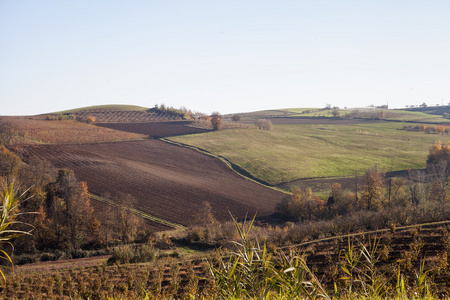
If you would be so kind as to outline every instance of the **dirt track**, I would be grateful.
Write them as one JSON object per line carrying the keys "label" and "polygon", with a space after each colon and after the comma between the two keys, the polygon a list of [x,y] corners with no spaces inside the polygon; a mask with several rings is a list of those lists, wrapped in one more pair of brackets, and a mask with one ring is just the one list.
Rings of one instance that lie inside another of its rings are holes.
{"label": "dirt track", "polygon": [[137,199],[136,208],[155,216],[180,224],[187,225],[191,223],[195,214],[201,209],[203,201],[210,201],[214,215],[220,220],[229,220],[229,210],[233,215],[242,218],[248,213],[252,216],[257,210],[260,217],[271,215],[276,204],[280,201],[284,194],[262,186],[237,175],[219,160],[202,154],[196,151],[165,143],[158,140],[72,145],[52,145],[30,146],[26,149],[29,155],[49,160],[56,168],[69,168],[74,170],[78,180],[87,181],[90,192],[99,196],[107,192],[114,194],[120,192],[130,194]]}

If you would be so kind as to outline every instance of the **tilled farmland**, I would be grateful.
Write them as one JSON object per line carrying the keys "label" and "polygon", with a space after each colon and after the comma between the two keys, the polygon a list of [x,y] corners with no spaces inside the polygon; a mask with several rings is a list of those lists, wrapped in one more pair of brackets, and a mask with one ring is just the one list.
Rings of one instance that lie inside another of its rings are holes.
{"label": "tilled farmland", "polygon": [[136,201],[135,208],[156,217],[183,225],[191,224],[194,217],[202,207],[204,201],[210,202],[215,217],[220,220],[229,220],[230,213],[239,218],[258,213],[259,217],[269,216],[273,211],[275,206],[285,195],[244,178],[234,172],[218,159],[205,155],[193,150],[173,145],[157,140],[69,145],[49,145],[29,146],[24,148],[24,155],[49,160],[56,168],[68,168],[73,170],[78,180],[87,181],[90,192],[100,196],[106,193],[114,194],[120,192],[132,195]]}
{"label": "tilled farmland", "polygon": [[[404,276],[405,280],[414,281],[422,264],[427,274],[427,278],[437,285],[432,287],[442,296],[448,296],[449,277],[447,260],[449,241],[448,222],[440,222],[421,226],[413,226],[402,229],[344,236],[323,240],[317,240],[276,250],[273,257],[279,258],[282,253],[297,253],[304,257],[308,266],[331,294],[335,283],[339,290],[345,290],[344,284],[346,276],[341,266],[346,266],[346,254],[351,250],[358,254],[364,247],[369,250],[367,254],[372,255],[371,260],[379,274],[383,274],[389,284],[395,285],[398,270]],[[113,293],[117,295],[137,295],[142,288],[158,295],[172,295],[176,298],[187,298],[189,292],[200,292],[206,289],[213,289],[214,282],[209,268],[211,264],[217,266],[219,256],[215,255],[205,259],[183,260],[174,261],[169,259],[155,262],[130,265],[103,265],[73,268],[63,273],[59,270],[44,269],[40,272],[31,272],[31,267],[24,266],[14,277],[13,283],[8,283],[2,292],[2,296],[14,296],[25,299],[34,299],[33,294],[45,295],[50,298],[67,299],[76,296],[95,299]],[[354,273],[363,274],[367,265],[366,257],[362,257]],[[228,257],[222,257],[226,262]]]}
{"label": "tilled farmland", "polygon": [[207,132],[211,130],[197,128],[186,126],[192,123],[191,121],[173,121],[171,122],[162,122],[140,123],[100,123],[96,125],[99,126],[122,131],[140,134],[144,134],[150,136],[154,138],[159,138],[180,135],[202,133]]}

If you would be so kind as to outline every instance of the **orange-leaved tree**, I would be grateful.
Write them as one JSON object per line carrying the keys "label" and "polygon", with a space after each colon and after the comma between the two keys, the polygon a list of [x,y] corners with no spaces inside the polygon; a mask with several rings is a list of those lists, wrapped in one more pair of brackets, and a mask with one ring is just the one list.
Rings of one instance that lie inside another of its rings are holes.
{"label": "orange-leaved tree", "polygon": [[442,160],[449,161],[450,159],[450,141],[445,144],[440,141],[441,140],[437,140],[434,145],[431,146],[427,160],[427,165],[434,164],[440,163],[438,162]]}

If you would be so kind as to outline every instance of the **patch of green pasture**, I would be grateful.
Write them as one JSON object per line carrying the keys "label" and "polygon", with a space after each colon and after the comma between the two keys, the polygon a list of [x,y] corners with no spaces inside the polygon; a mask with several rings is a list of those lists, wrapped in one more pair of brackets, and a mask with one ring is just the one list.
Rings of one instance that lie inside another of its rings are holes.
{"label": "patch of green pasture", "polygon": [[246,170],[254,176],[272,184],[276,184],[297,179],[312,178],[343,177],[362,173],[371,166],[377,164],[385,171],[391,171],[425,167],[426,158],[431,144],[438,139],[446,140],[445,136],[400,130],[404,124],[394,123],[380,123],[369,124],[341,125],[274,125],[274,130],[268,131],[253,129],[237,129],[225,130],[195,135],[171,137],[170,140],[198,147],[224,157]]}
{"label": "patch of green pasture", "polygon": [[397,110],[388,110],[395,113],[395,112],[400,114],[402,114],[397,117],[393,118],[388,118],[394,120],[409,121],[422,122],[420,121],[427,122],[448,122],[448,119],[444,119],[443,116],[440,116],[432,114],[417,111]]}
{"label": "patch of green pasture", "polygon": [[265,118],[280,117],[285,116],[286,112],[286,111],[281,109],[279,110],[270,110],[258,111],[241,114],[242,117],[247,118],[254,119],[261,118]]}

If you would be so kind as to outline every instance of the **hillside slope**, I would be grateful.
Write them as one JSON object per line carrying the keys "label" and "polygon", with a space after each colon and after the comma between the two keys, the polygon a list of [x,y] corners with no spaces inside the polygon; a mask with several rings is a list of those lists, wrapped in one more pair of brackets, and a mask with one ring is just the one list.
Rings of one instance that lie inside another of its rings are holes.
{"label": "hillside slope", "polygon": [[229,220],[230,213],[239,218],[258,213],[259,218],[272,214],[275,205],[286,195],[248,180],[238,175],[219,160],[192,150],[155,140],[141,141],[74,145],[53,145],[29,146],[23,150],[28,159],[35,157],[48,160],[57,168],[69,168],[74,170],[78,180],[87,181],[90,192],[97,195],[123,193],[131,194],[136,200],[135,207],[145,212],[160,218],[184,225],[192,224],[194,217],[202,208],[204,200],[210,202],[215,216],[220,220]]}

